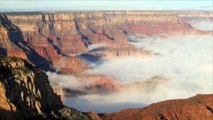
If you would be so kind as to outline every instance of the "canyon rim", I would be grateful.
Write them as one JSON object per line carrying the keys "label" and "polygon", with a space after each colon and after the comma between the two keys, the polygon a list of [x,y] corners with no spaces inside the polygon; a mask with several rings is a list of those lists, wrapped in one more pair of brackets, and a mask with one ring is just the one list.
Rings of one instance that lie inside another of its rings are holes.
{"label": "canyon rim", "polygon": [[[160,9],[139,9],[135,2],[128,1],[121,4],[122,10],[109,7],[109,9],[103,10],[98,7],[96,8],[100,10],[90,10],[90,8],[81,8],[86,10],[67,10],[65,4],[63,10],[58,10],[54,2],[44,10],[41,6],[38,10],[34,5],[30,10],[27,6],[25,10],[18,10],[21,2],[17,2],[17,11],[9,7],[1,7],[0,18],[0,54],[1,58],[0,67],[0,82],[1,100],[4,104],[0,108],[12,111],[17,111],[8,114],[8,119],[29,119],[33,118],[38,119],[111,119],[120,120],[127,119],[131,120],[142,119],[148,120],[157,119],[186,119],[199,120],[212,118],[213,104],[213,99],[212,97],[213,89],[213,17],[212,6],[202,7],[196,8],[197,1],[189,10],[184,8],[172,9],[165,6],[158,6]],[[134,4],[137,9],[123,8],[127,3]],[[50,98],[53,99],[51,106],[44,94],[50,94]],[[183,4],[189,7],[189,2],[177,2],[177,5]],[[15,89],[19,88],[16,97],[12,97]],[[23,101],[15,102],[15,100],[20,98]],[[0,1],[5,5],[10,3]],[[97,5],[102,4],[97,1]],[[11,71],[8,74],[4,72]],[[42,84],[46,85],[46,89]]]}

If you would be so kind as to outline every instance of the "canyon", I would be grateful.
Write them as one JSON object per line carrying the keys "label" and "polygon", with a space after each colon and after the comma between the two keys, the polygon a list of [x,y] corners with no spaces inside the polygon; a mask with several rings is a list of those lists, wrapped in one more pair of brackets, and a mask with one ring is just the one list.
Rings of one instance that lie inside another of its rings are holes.
{"label": "canyon", "polygon": [[[5,15],[1,14],[1,24],[0,28],[1,32],[1,39],[0,44],[2,48],[6,49],[8,56],[14,56],[21,57],[30,61],[31,63],[36,65],[47,71],[57,71],[62,73],[73,74],[78,73],[90,68],[87,59],[83,56],[88,55],[95,60],[98,57],[134,56],[148,56],[152,54],[150,51],[146,51],[142,49],[137,49],[132,45],[128,43],[130,35],[136,35],[142,37],[158,35],[166,37],[178,34],[208,34],[212,35],[213,32],[197,30],[193,28],[183,20],[189,20],[197,17],[198,18],[207,17],[212,18],[212,14],[199,12],[197,13],[186,13],[160,12],[134,12],[122,11],[120,12],[78,12],[32,13],[9,13]],[[88,50],[89,47],[97,44],[101,44],[105,45],[101,48],[91,51]],[[100,53],[95,53],[95,51],[103,51]]]}
{"label": "canyon", "polygon": [[[35,116],[40,116],[44,119],[51,117],[55,119],[67,117],[63,112],[75,115],[85,119],[110,119],[115,120],[130,119],[196,119],[207,119],[212,118],[212,91],[210,83],[212,71],[208,66],[212,65],[210,54],[213,31],[211,26],[213,25],[213,16],[212,12],[196,11],[75,11],[71,12],[40,12],[0,13],[0,56],[17,57],[18,63],[14,63],[16,58],[1,58],[3,70],[17,71],[17,74],[21,75],[19,80],[14,79],[20,90],[16,97],[22,100],[20,103],[15,103],[11,93],[7,93],[9,85],[5,80],[10,78],[1,72],[3,83],[1,80],[0,89],[4,103],[0,108],[14,112],[9,112],[8,119],[16,118],[17,114],[20,119],[29,119]],[[44,94],[51,94],[52,102],[47,103],[48,98],[42,96],[40,92]],[[166,101],[150,105],[149,104],[176,98],[184,98],[185,100]],[[31,75],[26,72],[25,67],[27,67],[27,71],[32,68]],[[47,86],[41,88],[38,84],[43,84]],[[31,108],[19,107],[25,105],[26,104]],[[189,98],[199,93],[208,95],[199,95]],[[66,105],[76,108],[77,110],[64,106]],[[45,83],[36,83],[41,79]],[[54,111],[55,116],[47,110]],[[32,82],[28,83],[28,77]],[[25,88],[28,92],[26,94],[20,91],[26,92]],[[23,85],[18,84],[20,80]],[[174,96],[172,92],[178,93]],[[136,109],[125,109],[134,107]],[[109,108],[114,106],[116,109]],[[93,112],[104,113],[98,114]],[[39,74],[36,78],[35,74]],[[128,99],[125,95],[129,95]],[[28,93],[34,97],[29,96]],[[99,106],[102,108],[95,108]]]}
{"label": "canyon", "polygon": [[101,12],[95,11],[87,12],[54,12],[38,13],[34,12],[24,13],[9,13],[1,14],[0,37],[0,48],[2,53],[8,56],[13,56],[20,57],[41,68],[46,71],[50,71],[65,74],[76,74],[81,73],[92,68],[94,64],[99,64],[103,59],[126,56],[133,56],[145,58],[153,56],[152,51],[144,50],[143,48],[139,49],[129,42],[136,36],[141,38],[145,38],[151,36],[159,36],[163,38],[166,38],[177,35],[212,35],[213,31],[204,31],[194,28],[189,24],[186,21],[197,19],[203,19],[208,18],[211,22],[213,16],[211,12],[177,12],[143,11],[105,11]]}

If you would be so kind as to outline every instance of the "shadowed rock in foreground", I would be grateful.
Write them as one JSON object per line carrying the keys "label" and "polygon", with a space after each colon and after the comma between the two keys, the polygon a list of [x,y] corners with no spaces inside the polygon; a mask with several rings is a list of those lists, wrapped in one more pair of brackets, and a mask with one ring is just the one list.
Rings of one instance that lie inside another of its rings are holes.
{"label": "shadowed rock in foreground", "polygon": [[14,58],[0,57],[0,120],[13,120],[38,119],[47,120],[51,119],[56,120],[87,120],[88,118],[80,112],[74,109],[64,106],[61,101],[59,96],[54,93],[49,83],[47,75],[40,69],[33,66],[26,61],[18,58]]}

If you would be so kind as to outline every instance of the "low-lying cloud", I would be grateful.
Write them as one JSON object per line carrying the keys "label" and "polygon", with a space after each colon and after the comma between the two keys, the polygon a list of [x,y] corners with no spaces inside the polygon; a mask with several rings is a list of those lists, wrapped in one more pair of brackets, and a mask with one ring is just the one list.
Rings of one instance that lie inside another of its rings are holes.
{"label": "low-lying cloud", "polygon": [[82,80],[78,80],[74,77],[76,76],[71,75],[67,75],[59,74],[51,72],[47,72],[48,77],[50,81],[51,86],[55,87],[54,86],[60,87],[64,89],[69,89],[73,91],[85,91],[86,87],[90,85],[92,83],[89,81]]}
{"label": "low-lying cloud", "polygon": [[190,24],[193,28],[204,31],[213,31],[213,18],[208,18],[210,19],[204,18],[206,19],[199,19],[185,20],[186,23]]}
{"label": "low-lying cloud", "polygon": [[[212,36],[202,35],[203,36],[194,35],[192,36],[173,36],[168,38],[152,37],[148,37],[144,39],[135,37],[130,43],[134,45],[139,49],[147,50],[153,52],[153,56],[145,58],[131,56],[127,57],[121,57],[106,59],[100,64],[89,70],[84,72],[84,74],[100,74],[114,77],[118,82],[124,86],[120,91],[106,94],[87,94],[65,100],[65,103],[82,111],[109,112],[119,111],[120,109],[136,107],[142,107],[151,103],[169,99],[185,98],[198,94],[213,93],[213,77],[212,73],[213,59],[213,41]],[[83,87],[89,83],[80,82],[71,76],[63,77],[48,73],[48,74],[52,83],[58,84],[63,87],[74,88],[78,87],[79,88]],[[149,79],[157,76],[158,79],[150,82]]]}

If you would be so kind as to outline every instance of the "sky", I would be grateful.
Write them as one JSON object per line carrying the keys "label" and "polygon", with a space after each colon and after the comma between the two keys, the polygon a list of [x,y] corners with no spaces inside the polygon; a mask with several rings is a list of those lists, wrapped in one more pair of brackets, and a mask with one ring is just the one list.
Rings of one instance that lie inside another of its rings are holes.
{"label": "sky", "polygon": [[209,10],[207,11],[213,10],[213,0],[0,0],[0,10],[1,12],[10,11],[57,11],[76,10]]}

